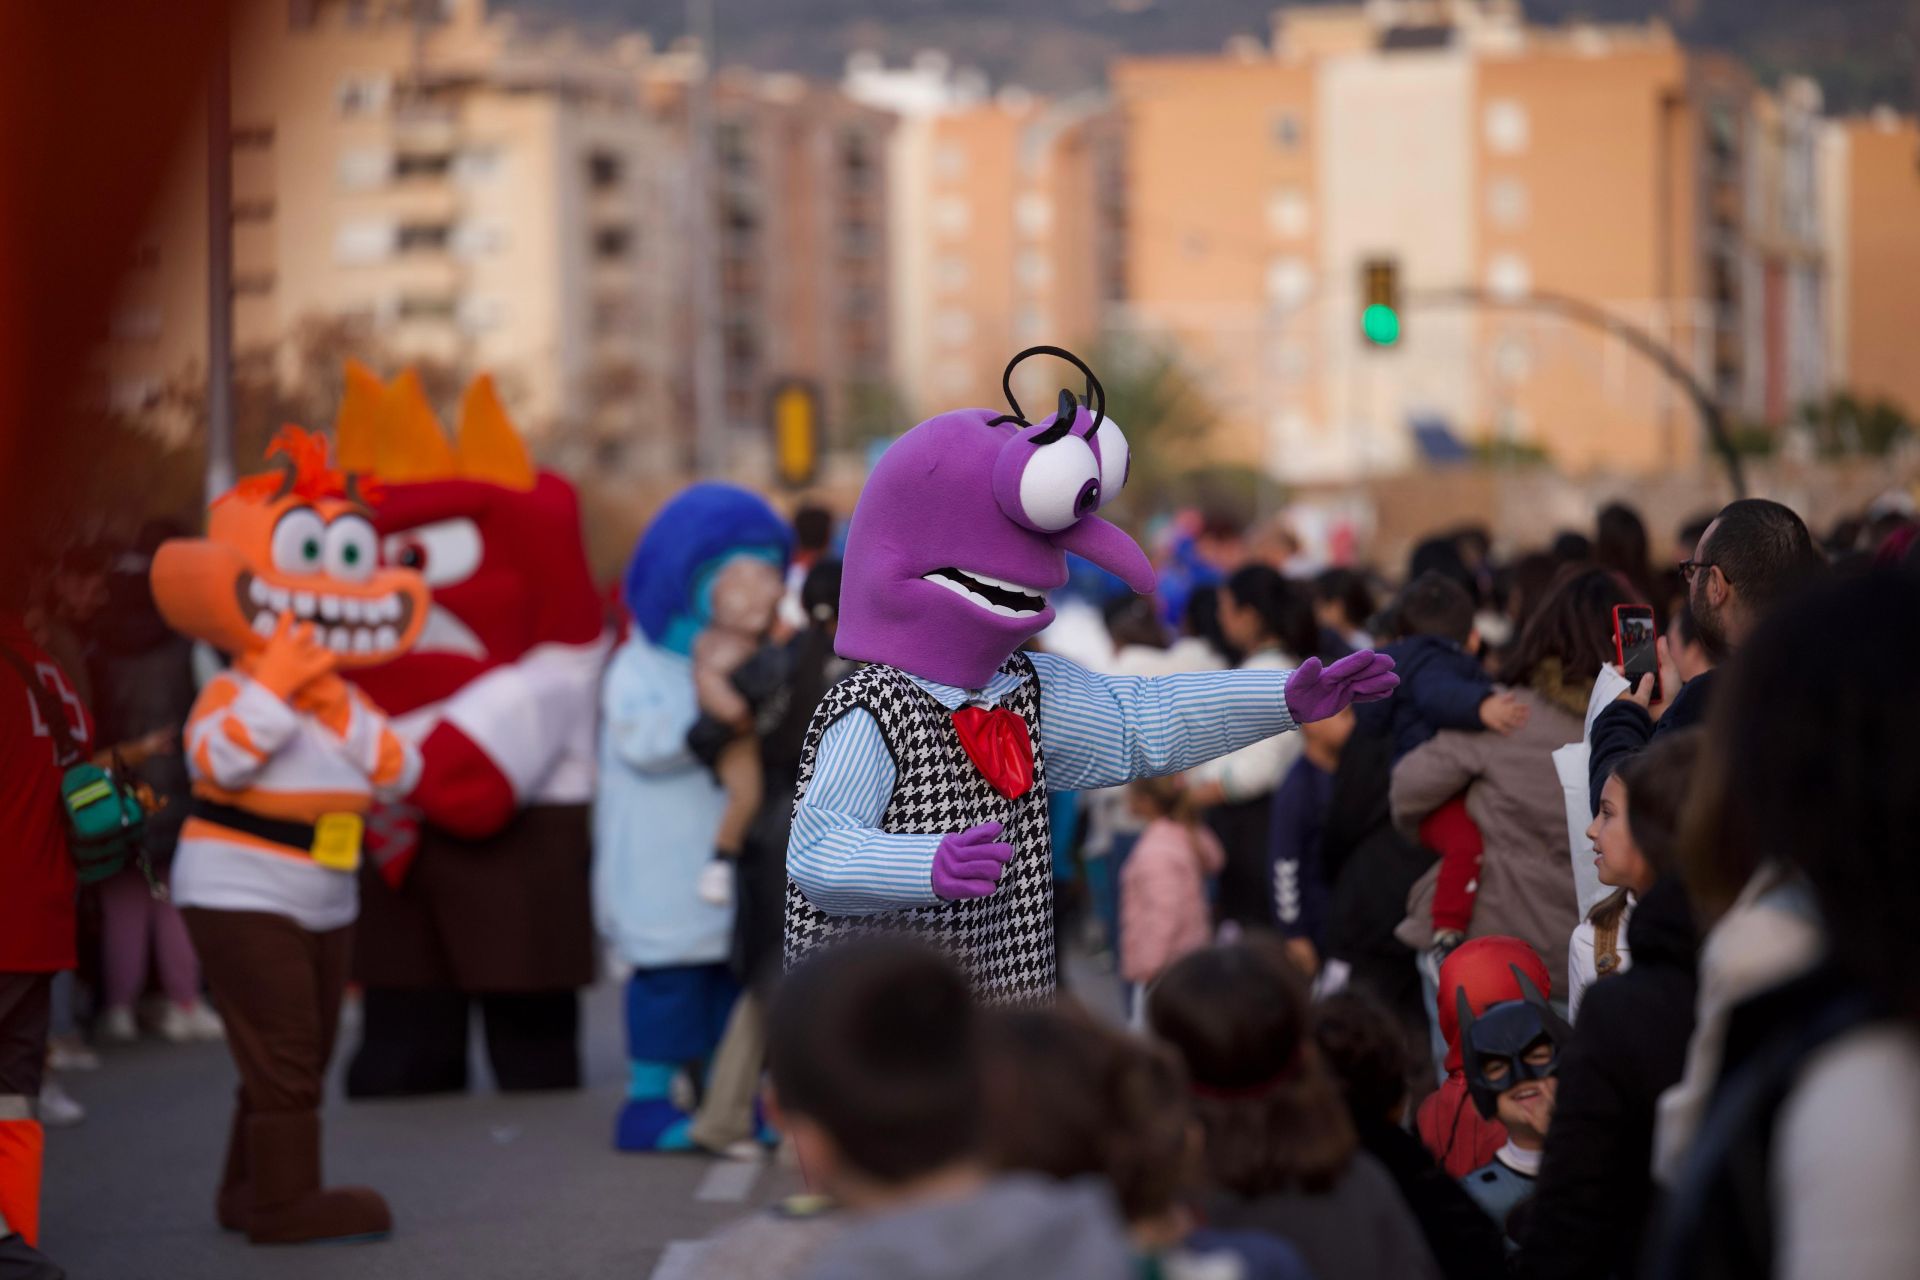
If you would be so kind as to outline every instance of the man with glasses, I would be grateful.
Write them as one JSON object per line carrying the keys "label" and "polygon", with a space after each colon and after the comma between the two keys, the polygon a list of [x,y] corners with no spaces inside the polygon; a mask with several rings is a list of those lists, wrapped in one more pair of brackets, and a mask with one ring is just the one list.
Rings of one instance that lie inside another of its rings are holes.
{"label": "man with glasses", "polygon": [[1648,675],[1595,717],[1590,730],[1590,797],[1595,812],[1604,781],[1630,756],[1645,748],[1655,735],[1705,721],[1717,667],[1735,652],[1775,604],[1819,570],[1824,562],[1804,522],[1787,506],[1765,499],[1741,499],[1724,507],[1702,533],[1691,557],[1678,565],[1688,589],[1688,604],[1712,667],[1682,684],[1665,638],[1658,642],[1660,685],[1666,701],[1653,701],[1654,676]]}

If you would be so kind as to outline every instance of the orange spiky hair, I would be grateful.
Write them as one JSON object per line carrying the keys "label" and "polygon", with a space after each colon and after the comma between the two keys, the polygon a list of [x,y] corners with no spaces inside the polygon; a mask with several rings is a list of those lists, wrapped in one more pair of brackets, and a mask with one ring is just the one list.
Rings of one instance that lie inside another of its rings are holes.
{"label": "orange spiky hair", "polygon": [[331,465],[327,437],[290,424],[283,426],[265,451],[268,462],[278,459],[278,470],[245,476],[215,502],[235,497],[264,503],[291,496],[311,501],[327,498],[343,498],[367,504],[378,500],[377,484],[369,477],[353,475]]}
{"label": "orange spiky hair", "polygon": [[533,489],[538,471],[501,403],[491,377],[483,373],[472,379],[462,398],[457,432],[451,442],[440,425],[413,369],[405,369],[388,384],[364,364],[350,359],[346,365],[346,385],[335,428],[340,461],[351,470],[366,472],[393,483],[462,479],[479,480],[523,492]]}

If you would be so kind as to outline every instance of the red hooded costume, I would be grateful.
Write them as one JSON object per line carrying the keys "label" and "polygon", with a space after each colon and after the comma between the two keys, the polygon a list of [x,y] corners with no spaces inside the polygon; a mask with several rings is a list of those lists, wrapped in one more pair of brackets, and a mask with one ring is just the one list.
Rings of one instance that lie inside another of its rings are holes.
{"label": "red hooded costume", "polygon": [[1450,954],[1440,968],[1437,1006],[1440,1029],[1448,1047],[1445,1082],[1422,1102],[1415,1116],[1419,1137],[1450,1176],[1459,1178],[1486,1164],[1507,1141],[1506,1129],[1497,1119],[1484,1119],[1473,1105],[1462,1071],[1456,991],[1464,992],[1475,1016],[1495,1003],[1526,998],[1511,969],[1517,965],[1543,994],[1552,997],[1551,978],[1543,961],[1528,943],[1509,936],[1488,936],[1466,942]]}

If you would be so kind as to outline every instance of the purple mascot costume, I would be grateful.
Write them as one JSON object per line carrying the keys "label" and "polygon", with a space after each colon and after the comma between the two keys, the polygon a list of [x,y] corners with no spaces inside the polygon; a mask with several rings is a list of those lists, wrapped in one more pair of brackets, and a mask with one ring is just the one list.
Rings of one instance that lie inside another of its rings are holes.
{"label": "purple mascot costume", "polygon": [[[1145,594],[1155,586],[1149,558],[1121,529],[1097,515],[1126,482],[1130,455],[1118,425],[1104,416],[1104,392],[1083,362],[1058,348],[1038,347],[1016,356],[1003,380],[1012,414],[957,409],[919,424],[886,450],[867,482],[850,521],[836,650],[866,664],[828,691],[807,729],[788,859],[786,949],[789,966],[838,936],[872,930],[915,933],[946,950],[967,970],[980,997],[994,1003],[1044,1001],[1056,988],[1048,792],[1100,788],[1176,771],[1389,693],[1397,683],[1389,657],[1362,651],[1324,668],[1313,659],[1294,672],[1236,671],[1143,678],[1102,677],[1054,656],[1020,649],[1054,619],[1044,593],[1067,582],[1067,551],[1080,555]],[[1035,425],[1024,420],[1010,390],[1013,367],[1036,352],[1060,356],[1087,374],[1084,403],[1063,389],[1054,416]]]}

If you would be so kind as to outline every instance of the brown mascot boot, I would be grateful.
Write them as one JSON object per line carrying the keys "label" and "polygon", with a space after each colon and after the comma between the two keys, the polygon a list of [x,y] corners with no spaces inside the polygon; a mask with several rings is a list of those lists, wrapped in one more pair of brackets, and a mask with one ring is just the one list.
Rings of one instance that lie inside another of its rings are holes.
{"label": "brown mascot boot", "polygon": [[376,1192],[362,1187],[321,1188],[320,1129],[317,1112],[272,1113],[247,1116],[247,1163],[251,1181],[252,1204],[246,1227],[249,1241],[256,1244],[379,1239],[391,1233],[392,1217],[384,1199]]}
{"label": "brown mascot boot", "polygon": [[252,1201],[252,1192],[247,1173],[247,1112],[237,1105],[231,1126],[225,1166],[216,1200],[216,1218],[222,1228],[229,1231],[243,1232],[247,1230]]}

